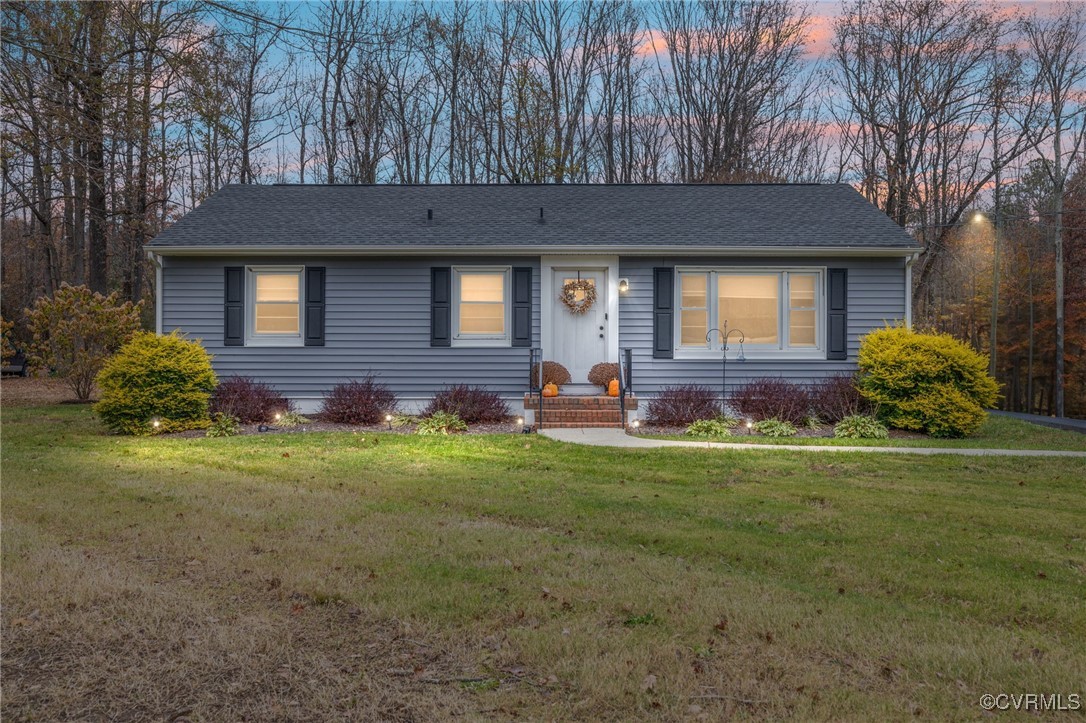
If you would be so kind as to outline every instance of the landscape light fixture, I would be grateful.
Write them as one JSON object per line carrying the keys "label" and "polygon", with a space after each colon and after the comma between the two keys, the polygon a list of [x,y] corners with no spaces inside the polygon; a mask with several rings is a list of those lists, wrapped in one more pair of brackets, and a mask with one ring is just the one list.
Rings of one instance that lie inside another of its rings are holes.
{"label": "landscape light fixture", "polygon": [[985,221],[987,217],[983,213],[978,211],[974,214],[973,221],[975,223],[981,223]]}
{"label": "landscape light fixture", "polygon": [[278,422],[282,419],[282,414],[278,412],[275,415],[275,421]]}
{"label": "landscape light fixture", "polygon": [[156,428],[156,430],[160,428],[161,424],[160,420],[158,418],[154,418],[152,421],[152,425],[155,430]]}
{"label": "landscape light fixture", "polygon": [[635,432],[638,430],[640,424],[638,419],[634,419],[631,424],[632,427]]}
{"label": "landscape light fixture", "polygon": [[392,429],[392,422],[393,416],[390,414],[386,414],[385,419],[386,422],[388,426],[389,431],[393,430]]}
{"label": "landscape light fixture", "polygon": [[747,419],[746,422],[746,426],[748,435],[752,434],[753,421],[751,419]]}

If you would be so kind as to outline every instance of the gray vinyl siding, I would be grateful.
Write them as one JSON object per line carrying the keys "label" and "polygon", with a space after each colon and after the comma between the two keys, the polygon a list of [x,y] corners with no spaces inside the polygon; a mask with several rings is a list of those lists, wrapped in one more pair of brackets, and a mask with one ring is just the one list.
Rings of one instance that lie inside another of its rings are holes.
{"label": "gray vinyl siding", "polygon": [[[531,266],[533,270],[533,344],[539,345],[539,257],[526,258],[506,257],[392,259],[372,258],[163,258],[162,332],[179,329],[201,341],[214,358],[213,365],[220,376],[246,375],[273,385],[288,397],[299,400],[320,398],[338,383],[373,373],[405,400],[428,398],[447,384],[460,383],[482,385],[510,399],[523,395],[527,381],[530,349],[503,347],[430,347],[430,267],[435,266]],[[325,347],[223,346],[224,267],[240,265],[305,265],[326,267]]]}
{"label": "gray vinyl siding", "polygon": [[620,302],[620,348],[633,348],[632,386],[637,395],[652,396],[662,387],[696,382],[718,390],[721,382],[721,362],[719,354],[709,359],[653,359],[652,351],[653,296],[653,267],[711,266],[728,267],[755,266],[786,269],[789,265],[848,268],[848,359],[839,361],[817,360],[758,359],[756,353],[747,351],[748,361],[741,363],[735,361],[736,347],[729,352],[728,389],[759,377],[783,377],[793,381],[810,382],[839,373],[853,371],[861,337],[871,330],[905,318],[905,260],[901,258],[880,259],[828,258],[785,259],[777,258],[724,259],[707,257],[643,258],[622,257],[620,261],[620,276],[629,279],[630,289]]}
{"label": "gray vinyl siding", "polygon": [[[431,266],[529,266],[533,268],[533,345],[540,345],[540,257],[298,258],[198,258],[165,256],[162,260],[162,331],[179,329],[204,342],[219,376],[246,375],[270,384],[295,400],[317,400],[338,383],[373,373],[403,400],[424,400],[449,383],[482,385],[511,400],[520,398],[526,390],[530,349],[503,347],[431,347],[429,343]],[[843,361],[774,359],[729,363],[729,387],[760,376],[781,376],[798,381],[812,381],[833,374],[853,370],[860,337],[871,329],[905,318],[905,261],[901,258],[878,259],[830,258],[780,259],[621,257],[619,276],[629,279],[630,289],[619,301],[619,347],[633,347],[633,389],[638,395],[653,396],[661,387],[683,383],[701,383],[717,388],[720,382],[720,359],[652,359],[652,269],[657,266],[819,266],[848,268],[848,359]],[[324,266],[326,270],[326,344],[320,347],[223,346],[223,301],[224,267],[240,265]]]}

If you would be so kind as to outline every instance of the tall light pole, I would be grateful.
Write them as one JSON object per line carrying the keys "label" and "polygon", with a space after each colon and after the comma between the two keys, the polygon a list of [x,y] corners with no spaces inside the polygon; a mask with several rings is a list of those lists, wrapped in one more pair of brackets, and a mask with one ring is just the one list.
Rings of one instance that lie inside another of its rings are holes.
{"label": "tall light pole", "polygon": [[726,371],[728,346],[729,336],[733,334],[739,334],[739,352],[736,360],[740,362],[745,362],[746,360],[743,350],[743,344],[745,340],[745,334],[739,329],[728,330],[728,321],[726,319],[723,324],[723,329],[717,328],[709,330],[706,335],[706,343],[711,346],[714,333],[720,336],[722,344],[722,377],[721,400],[721,415],[725,416],[727,412],[726,407]]}
{"label": "tall light pole", "polygon": [[[999,205],[997,200],[995,212],[995,222],[993,226],[993,259],[992,282],[992,300],[990,313],[989,366],[989,374],[994,378],[996,374],[997,352],[997,333],[1000,281],[1000,222]],[[980,224],[988,220],[982,212],[977,212],[973,218],[974,223]]]}

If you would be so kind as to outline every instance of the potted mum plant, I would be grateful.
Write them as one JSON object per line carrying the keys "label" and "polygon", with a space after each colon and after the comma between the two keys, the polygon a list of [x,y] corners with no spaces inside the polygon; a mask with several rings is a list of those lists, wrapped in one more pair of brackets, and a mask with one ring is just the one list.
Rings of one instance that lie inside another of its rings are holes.
{"label": "potted mum plant", "polygon": [[619,390],[618,380],[620,372],[618,363],[602,362],[594,365],[589,372],[588,377],[588,381],[596,386],[603,388],[603,392],[611,396],[618,396]]}

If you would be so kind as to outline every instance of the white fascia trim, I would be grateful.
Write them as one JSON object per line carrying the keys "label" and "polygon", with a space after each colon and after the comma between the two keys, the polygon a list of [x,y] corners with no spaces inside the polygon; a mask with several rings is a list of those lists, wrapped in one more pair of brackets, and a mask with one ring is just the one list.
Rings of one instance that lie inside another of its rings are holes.
{"label": "white fascia trim", "polygon": [[516,245],[458,246],[443,245],[392,247],[386,246],[353,246],[308,244],[285,246],[167,246],[155,247],[147,252],[167,256],[238,256],[249,255],[272,256],[404,256],[465,255],[469,256],[490,255],[585,255],[618,254],[624,256],[724,256],[748,257],[752,256],[775,257],[812,256],[829,257],[907,257],[919,253],[915,247],[873,248],[869,247],[697,247],[653,246],[520,246]]}

